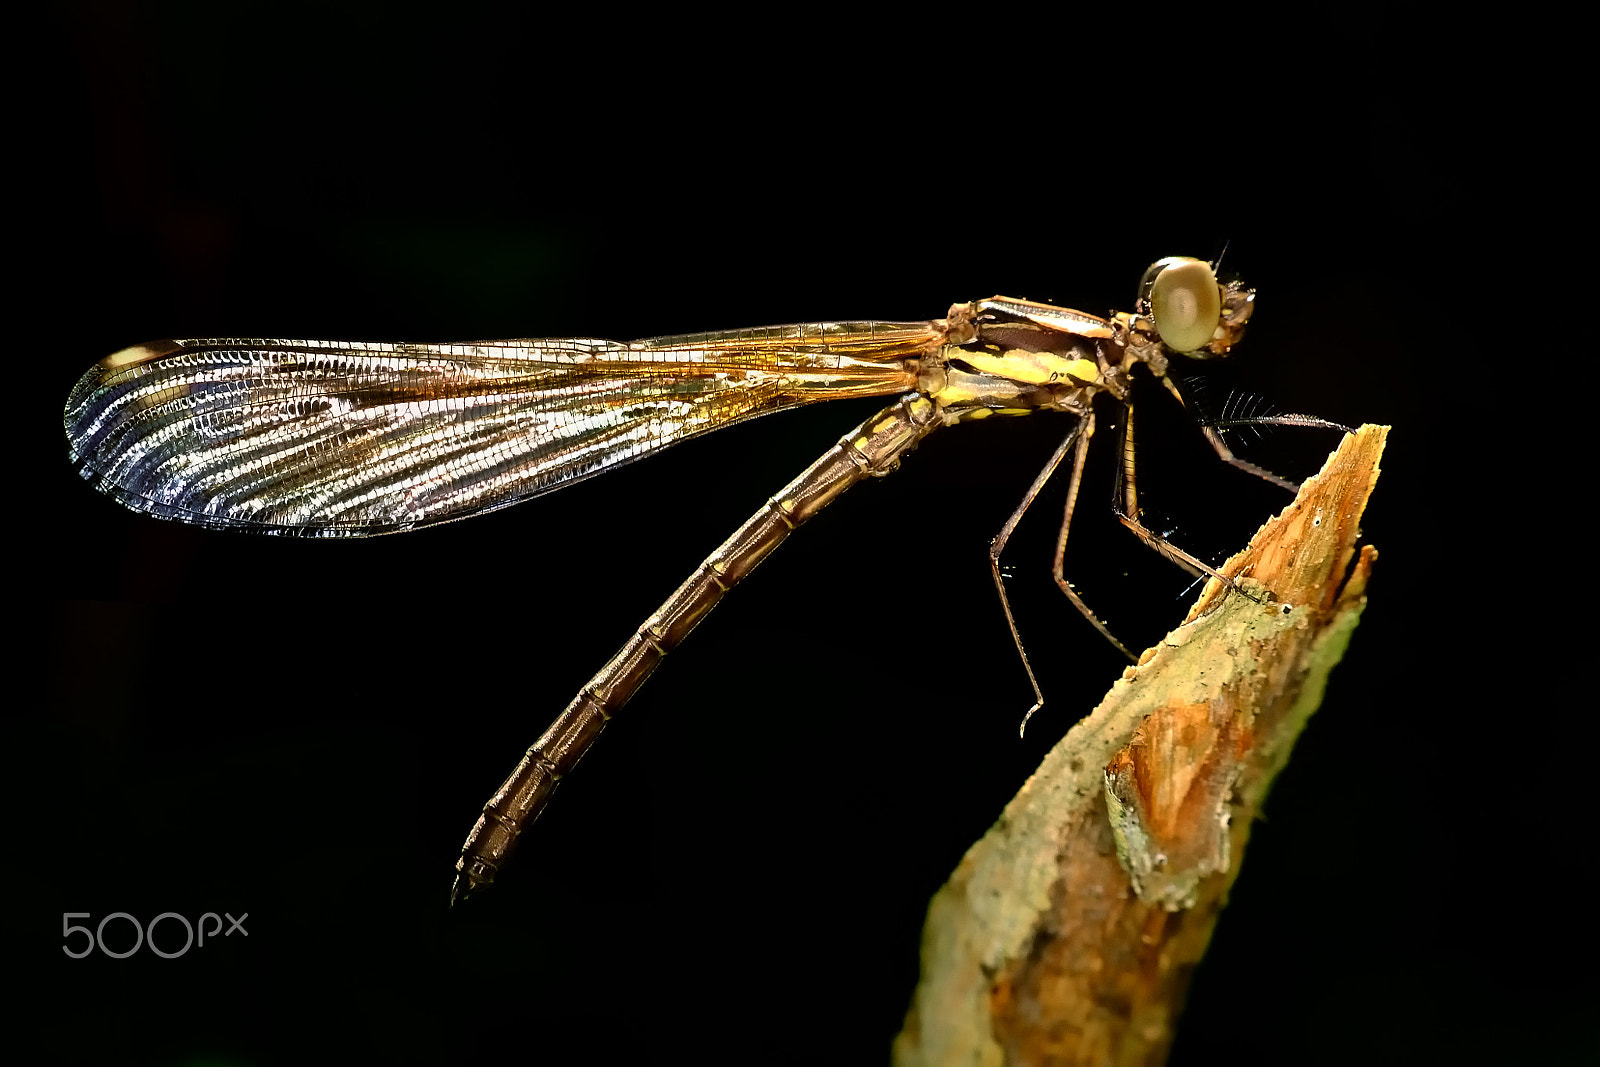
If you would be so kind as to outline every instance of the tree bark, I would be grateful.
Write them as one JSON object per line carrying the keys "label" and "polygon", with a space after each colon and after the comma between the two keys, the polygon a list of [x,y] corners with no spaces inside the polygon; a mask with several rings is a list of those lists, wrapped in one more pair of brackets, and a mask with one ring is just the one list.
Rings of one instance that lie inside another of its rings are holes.
{"label": "tree bark", "polygon": [[1186,621],[1124,673],[1098,707],[1059,742],[930,904],[922,947],[922,977],[893,1056],[897,1065],[1159,1064],[1165,1060],[1185,993],[1239,869],[1252,822],[1350,638],[1363,607],[1375,548],[1357,546],[1359,520],[1375,483],[1388,427],[1365,426],[1345,439],[1319,474],[1222,569],[1261,602],[1209,582]]}

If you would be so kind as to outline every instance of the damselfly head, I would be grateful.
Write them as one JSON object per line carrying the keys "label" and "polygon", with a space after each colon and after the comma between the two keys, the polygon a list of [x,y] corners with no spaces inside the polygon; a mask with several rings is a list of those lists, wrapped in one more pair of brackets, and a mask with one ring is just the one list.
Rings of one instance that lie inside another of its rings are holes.
{"label": "damselfly head", "polygon": [[1239,338],[1253,306],[1253,292],[1233,283],[1222,286],[1209,263],[1189,257],[1169,257],[1158,261],[1145,271],[1139,288],[1138,313],[1147,320],[1167,348],[1194,358],[1208,358],[1224,355]]}

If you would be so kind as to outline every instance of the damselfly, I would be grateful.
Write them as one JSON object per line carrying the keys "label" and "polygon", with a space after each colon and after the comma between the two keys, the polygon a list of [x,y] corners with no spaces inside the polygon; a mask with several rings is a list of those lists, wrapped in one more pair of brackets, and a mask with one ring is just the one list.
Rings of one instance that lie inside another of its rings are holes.
{"label": "damselfly", "polygon": [[[990,416],[1061,410],[1078,419],[990,546],[990,567],[1006,619],[1022,651],[1000,574],[999,557],[1022,516],[1070,450],[1074,457],[1053,567],[1058,587],[1098,630],[1128,654],[1064,577],[1064,549],[1094,424],[1092,402],[1102,392],[1122,403],[1124,445],[1115,509],[1119,520],[1148,545],[1194,574],[1234,582],[1140,523],[1132,442],[1131,375],[1140,364],[1182,402],[1168,371],[1173,353],[1199,359],[1221,356],[1238,340],[1253,308],[1253,292],[1234,282],[1220,284],[1208,263],[1171,257],[1148,268],[1133,310],[1105,317],[1004,296],[951,306],[945,318],[918,322],[833,322],[665,337],[629,343],[579,338],[436,345],[234,339],[161,341],[120,351],[92,367],[73,389],[64,414],[72,458],[85,478],[130,509],[200,525],[290,536],[343,537],[392,533],[484,513],[590,477],[684,439],[772,411],[843,397],[898,395],[776,494],[702,564],[578,693],[486,805],[461,854],[453,900],[491,882],[519,838],[612,716],[718,601],[797,527],[854,484],[887,472],[939,426]],[[1286,488],[1295,485],[1232,455],[1213,422],[1201,428],[1221,459]],[[1247,421],[1335,427],[1316,418],[1281,416]],[[1023,654],[1037,702],[1043,699]]]}

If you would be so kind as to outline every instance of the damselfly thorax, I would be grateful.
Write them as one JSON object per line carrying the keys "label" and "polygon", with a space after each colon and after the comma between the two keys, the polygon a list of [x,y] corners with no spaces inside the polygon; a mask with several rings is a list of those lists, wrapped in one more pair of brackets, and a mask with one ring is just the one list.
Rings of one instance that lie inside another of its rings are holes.
{"label": "damselfly thorax", "polygon": [[[1253,293],[1236,283],[1219,284],[1209,264],[1174,257],[1153,264],[1141,282],[1134,311],[1104,317],[1005,296],[954,305],[941,320],[832,322],[664,337],[627,343],[581,337],[431,345],[212,338],[155,342],[120,351],[90,368],[71,392],[64,418],[72,458],[84,477],[130,509],[204,526],[290,536],[355,537],[399,532],[492,511],[615,468],[685,439],[767,413],[825,400],[862,396],[896,396],[789,483],[704,561],[591,680],[532,747],[482,812],[458,863],[457,897],[492,881],[516,842],[609,720],[714,605],[795,529],[858,481],[887,473],[931,431],[966,420],[1047,410],[1071,413],[1077,421],[990,547],[991,572],[1014,639],[1017,632],[1000,578],[999,556],[1030,503],[1070,451],[1074,457],[1053,569],[1058,587],[1101,633],[1128,654],[1064,578],[1064,552],[1100,393],[1122,402],[1125,445],[1115,506],[1119,520],[1147,544],[1192,573],[1233,581],[1140,524],[1132,446],[1131,376],[1140,365],[1182,400],[1168,372],[1172,353],[1202,359],[1223,356],[1239,338],[1253,309]],[[1292,490],[1294,485],[1231,455],[1213,423],[1201,428],[1222,459]],[[1298,415],[1249,421],[1333,426]]]}

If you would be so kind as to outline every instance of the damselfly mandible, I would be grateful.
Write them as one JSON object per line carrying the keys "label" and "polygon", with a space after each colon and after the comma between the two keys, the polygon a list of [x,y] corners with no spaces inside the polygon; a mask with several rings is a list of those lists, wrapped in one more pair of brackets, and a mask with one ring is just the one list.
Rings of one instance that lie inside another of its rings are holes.
{"label": "damselfly mandible", "polygon": [[[462,850],[453,900],[491,882],[519,838],[611,718],[715,604],[794,530],[856,482],[887,473],[933,429],[967,419],[1048,410],[1072,413],[1078,420],[990,547],[991,571],[1014,636],[998,558],[1025,510],[1069,451],[1075,454],[1054,564],[1057,584],[1082,613],[1126,653],[1063,577],[1063,551],[1094,425],[1092,402],[1102,392],[1122,403],[1124,440],[1131,446],[1130,374],[1140,364],[1182,400],[1168,373],[1171,353],[1202,359],[1227,354],[1251,316],[1253,293],[1236,283],[1220,284],[1208,263],[1172,257],[1154,264],[1142,279],[1134,311],[1106,317],[1002,296],[952,306],[944,319],[918,322],[834,322],[666,337],[628,343],[582,338],[439,345],[232,339],[161,341],[123,350],[94,365],[75,385],[64,413],[72,459],[86,479],[134,511],[208,526],[290,536],[343,537],[393,533],[488,512],[614,468],[681,440],[769,412],[840,397],[899,395],[783,488],[706,560],[581,690],[488,803]],[[1120,522],[1186,570],[1233,582],[1139,523],[1132,448],[1125,446],[1116,508]],[[1201,427],[1221,458],[1291,490],[1294,485],[1232,456],[1212,423]],[[1284,415],[1270,421],[1329,426],[1319,420]]]}

